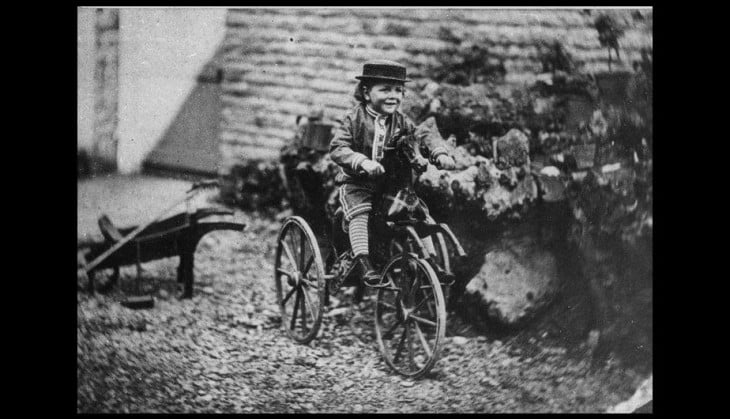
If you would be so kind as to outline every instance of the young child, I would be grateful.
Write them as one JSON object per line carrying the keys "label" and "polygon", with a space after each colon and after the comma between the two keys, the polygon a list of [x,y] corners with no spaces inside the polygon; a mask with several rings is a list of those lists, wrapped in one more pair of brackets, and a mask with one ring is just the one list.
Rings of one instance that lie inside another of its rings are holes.
{"label": "young child", "polygon": [[[384,146],[395,133],[404,128],[410,131],[415,128],[413,122],[398,109],[404,97],[404,83],[408,81],[405,67],[393,61],[379,60],[364,64],[362,75],[355,77],[359,80],[354,96],[360,103],[346,113],[341,123],[336,129],[330,144],[330,156],[341,168],[335,180],[339,188],[339,198],[349,227],[348,232],[353,253],[355,257],[353,268],[360,264],[365,285],[376,287],[386,285],[379,282],[379,276],[373,267],[369,257],[368,220],[372,208],[373,194],[380,190],[383,182],[403,180],[405,175],[411,176],[411,167],[402,167],[398,159],[384,159]],[[440,135],[431,135],[427,132],[416,133],[417,139],[428,148],[430,161],[438,167],[447,170],[454,168],[454,161],[448,154]]]}

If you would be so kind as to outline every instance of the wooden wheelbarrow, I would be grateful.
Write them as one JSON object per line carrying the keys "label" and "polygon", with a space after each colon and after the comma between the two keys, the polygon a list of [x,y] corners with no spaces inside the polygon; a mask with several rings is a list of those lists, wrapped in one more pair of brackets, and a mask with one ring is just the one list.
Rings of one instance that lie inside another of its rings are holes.
{"label": "wooden wheelbarrow", "polygon": [[[109,269],[113,270],[108,286],[114,285],[118,279],[120,266],[137,265],[137,284],[138,288],[141,272],[141,263],[168,257],[179,256],[180,260],[177,272],[177,281],[184,286],[181,298],[191,298],[193,293],[194,271],[194,253],[198,243],[203,236],[212,231],[221,230],[243,231],[245,224],[233,221],[211,221],[206,219],[213,216],[233,216],[233,211],[223,208],[195,208],[190,201],[198,191],[217,186],[217,181],[198,182],[187,192],[185,198],[176,202],[150,221],[137,227],[117,228],[105,214],[99,218],[99,226],[104,238],[103,242],[80,243],[78,251],[78,265],[77,276],[86,282],[88,291],[93,293],[95,289],[95,274],[102,270]],[[184,201],[186,205],[186,212],[162,218]]]}

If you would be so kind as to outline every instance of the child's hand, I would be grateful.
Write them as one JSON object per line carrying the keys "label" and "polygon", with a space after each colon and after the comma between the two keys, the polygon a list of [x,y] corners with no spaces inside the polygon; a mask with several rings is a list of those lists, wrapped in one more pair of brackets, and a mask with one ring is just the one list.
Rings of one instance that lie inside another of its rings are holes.
{"label": "child's hand", "polygon": [[365,160],[361,163],[361,168],[371,176],[383,174],[385,171],[384,167],[379,163],[369,159]]}
{"label": "child's hand", "polygon": [[437,157],[437,166],[439,169],[448,170],[453,170],[455,167],[455,163],[452,157],[451,157],[447,155],[443,154]]}

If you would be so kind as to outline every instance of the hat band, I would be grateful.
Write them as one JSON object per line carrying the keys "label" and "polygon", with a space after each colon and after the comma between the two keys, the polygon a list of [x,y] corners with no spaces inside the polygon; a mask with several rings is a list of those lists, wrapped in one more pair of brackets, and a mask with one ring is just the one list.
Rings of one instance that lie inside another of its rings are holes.
{"label": "hat band", "polygon": [[399,66],[379,64],[365,64],[363,68],[363,74],[355,78],[360,79],[385,79],[392,80],[407,81],[406,76],[406,71],[405,67]]}

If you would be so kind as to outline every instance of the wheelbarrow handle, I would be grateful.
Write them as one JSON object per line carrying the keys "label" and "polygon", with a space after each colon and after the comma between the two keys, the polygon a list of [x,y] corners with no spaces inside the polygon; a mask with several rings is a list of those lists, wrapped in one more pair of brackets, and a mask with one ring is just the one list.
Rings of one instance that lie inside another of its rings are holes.
{"label": "wheelbarrow handle", "polygon": [[77,270],[77,276],[82,276],[96,268],[100,264],[108,257],[137,236],[146,228],[154,223],[159,221],[173,209],[184,202],[187,202],[192,197],[189,195],[199,189],[217,186],[218,184],[217,180],[196,182],[186,194],[186,196],[176,201],[163,211],[159,213],[156,217],[139,226],[114,244],[91,262]]}
{"label": "wheelbarrow handle", "polygon": [[197,190],[197,189],[210,188],[218,187],[219,183],[217,179],[212,179],[214,180],[206,180],[200,181],[193,183],[192,187],[187,191],[188,193]]}

